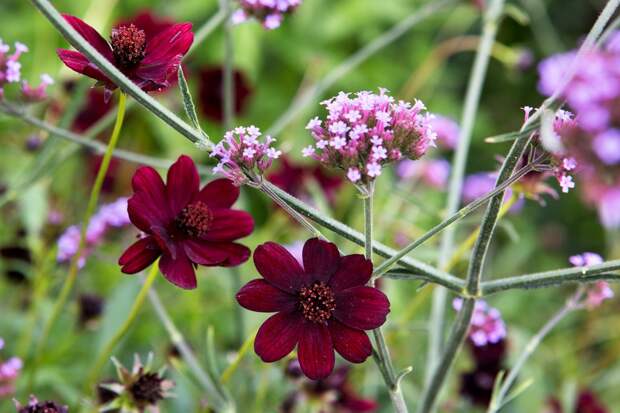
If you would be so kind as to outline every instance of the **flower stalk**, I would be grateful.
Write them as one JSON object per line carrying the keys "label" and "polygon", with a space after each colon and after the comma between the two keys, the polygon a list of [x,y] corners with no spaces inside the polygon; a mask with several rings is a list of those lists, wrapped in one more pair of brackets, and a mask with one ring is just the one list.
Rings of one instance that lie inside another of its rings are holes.
{"label": "flower stalk", "polygon": [[116,331],[112,337],[104,345],[90,371],[87,375],[87,379],[85,383],[85,391],[89,392],[93,389],[98,376],[110,357],[116,346],[129,330],[133,323],[136,319],[140,310],[141,310],[147,295],[159,272],[157,261],[151,267],[144,281],[142,286],[135,299],[129,313],[121,326]]}
{"label": "flower stalk", "polygon": [[[376,348],[373,353],[375,362],[376,362],[382,374],[390,395],[394,408],[397,413],[407,413],[408,409],[400,386],[399,379],[396,374],[382,329],[379,327],[372,331],[373,336]],[[370,181],[363,196],[364,210],[364,234],[365,256],[368,260],[372,261],[373,249],[373,207],[374,181]],[[369,283],[374,287],[375,280],[371,279]]]}
{"label": "flower stalk", "polygon": [[64,282],[61,290],[56,300],[50,316],[45,323],[42,332],[37,348],[34,365],[36,369],[41,360],[46,344],[48,336],[61,313],[75,284],[79,268],[79,263],[86,244],[86,232],[91,218],[97,206],[100,192],[112,158],[113,152],[118,142],[124,119],[125,113],[126,95],[120,92],[117,116],[115,125],[92,188],[80,232],[80,239],[77,250],[71,261],[67,277]]}

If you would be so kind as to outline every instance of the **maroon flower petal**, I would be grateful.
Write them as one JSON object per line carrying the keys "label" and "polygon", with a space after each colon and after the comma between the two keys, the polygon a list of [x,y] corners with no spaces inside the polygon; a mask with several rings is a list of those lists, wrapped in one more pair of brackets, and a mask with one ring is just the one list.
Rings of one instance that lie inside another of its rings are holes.
{"label": "maroon flower petal", "polygon": [[286,293],[270,284],[262,279],[256,279],[251,281],[241,288],[235,297],[241,306],[249,310],[259,312],[270,312],[291,311],[295,309],[296,303],[296,297],[290,294]]}
{"label": "maroon flower petal", "polygon": [[366,259],[363,255],[357,254],[343,256],[340,261],[340,265],[337,271],[330,280],[329,283],[333,290],[337,292],[343,290],[353,287],[365,285],[370,279],[372,275],[373,267],[372,262]]}
{"label": "maroon flower petal", "polygon": [[179,252],[175,260],[171,256],[165,255],[162,256],[159,262],[159,267],[165,278],[172,283],[177,286],[184,289],[194,289],[197,285],[196,277],[193,265],[187,256],[181,252]]}
{"label": "maroon flower petal", "polygon": [[314,238],[305,242],[303,249],[303,261],[305,272],[313,277],[315,281],[319,281],[328,282],[333,274],[338,270],[340,259],[340,255],[338,249],[334,243]]}
{"label": "maroon flower petal", "polygon": [[201,201],[211,208],[230,208],[237,200],[240,192],[239,187],[235,186],[229,179],[218,179],[210,182],[199,192],[194,201]]}
{"label": "maroon flower petal", "polygon": [[370,340],[365,332],[361,330],[351,328],[341,323],[334,319],[330,321],[328,325],[334,348],[343,358],[353,363],[363,363],[372,353],[372,346]]}
{"label": "maroon flower petal", "polygon": [[118,263],[122,266],[121,271],[127,274],[134,274],[146,268],[154,262],[161,254],[161,252],[152,237],[147,237],[137,241],[129,247],[126,250],[119,259]]}
{"label": "maroon flower petal", "polygon": [[169,255],[173,260],[176,260],[178,251],[177,245],[168,233],[165,228],[155,225],[150,227],[150,231],[149,231],[153,238],[165,255]]}
{"label": "maroon flower petal", "polygon": [[226,267],[237,266],[245,262],[249,259],[251,252],[248,248],[240,244],[234,243],[199,241],[201,240],[187,240],[182,243],[186,253],[192,262],[205,266],[222,266]]}
{"label": "maroon flower petal", "polygon": [[380,290],[370,287],[360,286],[341,291],[336,294],[336,308],[333,313],[335,318],[350,327],[362,330],[369,330],[377,328],[384,324],[386,317],[390,310],[390,304],[387,297]]}
{"label": "maroon flower petal", "polygon": [[152,225],[163,226],[165,227],[173,217],[170,212],[168,205],[165,186],[159,174],[152,167],[141,167],[135,173],[132,180],[132,186],[135,193],[128,202],[128,210],[131,221],[142,230],[148,232]]}
{"label": "maroon flower petal", "polygon": [[265,362],[273,362],[279,360],[291,352],[299,341],[304,327],[303,316],[297,312],[280,312],[270,317],[262,324],[257,333],[254,345],[255,353]]}
{"label": "maroon flower petal", "polygon": [[172,216],[176,216],[180,211],[187,206],[198,192],[200,184],[199,175],[193,160],[189,156],[182,155],[178,159],[168,170],[166,185],[166,192]]}
{"label": "maroon flower petal", "polygon": [[259,273],[271,284],[289,293],[296,293],[303,284],[305,277],[305,273],[298,262],[285,248],[278,244],[271,242],[267,242],[257,247],[254,253],[254,263]]}
{"label": "maroon flower petal", "polygon": [[232,241],[246,236],[252,233],[254,226],[254,222],[252,216],[248,213],[244,211],[225,209],[216,209],[211,210],[212,220],[206,233],[201,239],[212,241]]}
{"label": "maroon flower petal", "polygon": [[68,23],[91,45],[109,61],[113,61],[113,56],[111,48],[107,41],[92,27],[80,19],[74,16],[64,14],[63,16]]}
{"label": "maroon flower petal", "polygon": [[62,62],[68,67],[74,71],[102,82],[106,84],[106,88],[116,89],[116,87],[112,81],[102,72],[83,55],[79,52],[70,50],[61,49],[57,49],[57,53]]}
{"label": "maroon flower petal", "polygon": [[367,413],[374,412],[379,408],[378,403],[373,400],[369,399],[363,399],[355,394],[347,385],[341,391],[341,395],[340,399],[337,404],[347,411],[359,413]]}
{"label": "maroon flower petal", "polygon": [[193,42],[192,23],[180,23],[172,26],[162,31],[153,37],[148,43],[145,50],[145,56],[141,64],[147,66],[171,60],[180,55],[185,55]]}
{"label": "maroon flower petal", "polygon": [[323,379],[329,375],[332,371],[334,366],[335,360],[334,350],[330,333],[326,325],[314,323],[305,323],[298,347],[298,357],[301,369],[308,378],[315,380]]}

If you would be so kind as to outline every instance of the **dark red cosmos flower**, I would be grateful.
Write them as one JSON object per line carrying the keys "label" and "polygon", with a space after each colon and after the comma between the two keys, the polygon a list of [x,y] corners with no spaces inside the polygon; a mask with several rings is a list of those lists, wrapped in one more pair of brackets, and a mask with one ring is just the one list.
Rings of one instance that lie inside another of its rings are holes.
{"label": "dark red cosmos flower", "polygon": [[146,235],[129,247],[119,259],[123,272],[129,274],[137,273],[147,267],[161,256],[159,267],[164,276],[172,283],[184,289],[196,288],[195,266],[199,265],[208,266],[238,266],[251,256],[248,248],[233,241],[246,236],[252,232],[254,225],[252,217],[247,212],[230,209],[239,196],[239,189],[226,179],[212,181],[200,190],[199,176],[193,159],[182,155],[169,169],[165,185],[158,173],[151,167],[140,167],[131,179],[134,193],[128,202],[128,211],[131,222]]}
{"label": "dark red cosmos flower", "polygon": [[[219,66],[207,66],[200,71],[199,76],[199,96],[200,108],[203,114],[210,119],[218,122],[222,122],[224,117],[223,81],[223,67]],[[253,91],[245,75],[240,70],[234,70],[233,74],[234,86],[234,114],[238,115],[244,112],[246,108]]]}
{"label": "dark red cosmos flower", "polygon": [[[175,24],[154,34],[148,39],[144,30],[134,24],[117,26],[112,32],[110,44],[93,28],[78,18],[70,15],[64,15],[65,19],[77,31],[96,49],[122,72],[145,91],[160,91],[168,87],[177,76],[177,71],[183,56],[189,49],[193,41],[192,24],[188,23]],[[116,89],[116,85],[80,52],[62,49],[58,49],[58,54],[60,58],[68,67],[77,72],[97,80],[104,85],[108,94]]]}
{"label": "dark red cosmos flower", "polygon": [[138,28],[144,31],[147,43],[148,42],[159,33],[175,25],[174,21],[168,18],[155,15],[150,10],[146,9],[140,11],[132,17],[120,20],[115,26],[117,29],[124,26],[134,25]]}
{"label": "dark red cosmos flower", "polygon": [[310,165],[298,164],[283,156],[278,169],[268,176],[269,181],[283,190],[292,195],[303,200],[307,200],[310,198],[309,185],[311,180],[314,180],[323,191],[327,200],[334,203],[337,190],[341,185],[343,181],[340,176],[332,175],[319,165]]}
{"label": "dark red cosmos flower", "polygon": [[371,343],[365,331],[380,327],[385,322],[390,305],[386,296],[378,289],[366,286],[372,274],[373,266],[371,262],[358,254],[341,257],[335,244],[315,238],[307,241],[303,248],[303,266],[281,245],[271,242],[260,245],[254,252],[254,264],[263,278],[251,281],[238,292],[236,297],[240,305],[254,312],[278,312],[265,321],[258,331],[255,342],[255,350],[264,362],[273,362],[281,359],[292,351],[296,346],[301,368],[305,375],[314,380],[325,378],[332,372],[335,360],[334,350],[351,363],[362,363],[372,352]]}
{"label": "dark red cosmos flower", "polygon": [[[595,393],[587,389],[583,389],[578,394],[574,410],[575,413],[608,413],[610,410],[601,403]],[[544,413],[563,413],[564,411],[559,400],[555,398],[551,398],[548,402],[548,408]]]}

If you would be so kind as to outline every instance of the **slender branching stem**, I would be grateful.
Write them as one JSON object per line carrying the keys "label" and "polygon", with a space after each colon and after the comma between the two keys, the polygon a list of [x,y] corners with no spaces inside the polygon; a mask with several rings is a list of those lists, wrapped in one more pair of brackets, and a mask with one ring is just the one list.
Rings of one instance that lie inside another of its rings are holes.
{"label": "slender branching stem", "polygon": [[47,339],[53,327],[63,310],[75,283],[82,258],[86,245],[86,234],[90,220],[97,206],[104,180],[108,170],[114,149],[118,142],[124,119],[126,97],[122,92],[120,96],[116,121],[114,128],[95,179],[89,198],[86,210],[82,222],[80,233],[80,238],[76,252],[72,258],[67,276],[64,281],[62,288],[55,302],[51,313],[45,323],[38,343],[33,370],[33,374],[40,362],[46,346]]}
{"label": "slender branching stem", "polygon": [[112,354],[117,345],[129,330],[137,318],[146,298],[147,294],[158,274],[158,260],[151,267],[146,278],[144,280],[143,284],[134,301],[129,313],[123,323],[115,332],[109,340],[104,344],[87,376],[85,384],[85,392],[93,391],[95,383],[102,370]]}

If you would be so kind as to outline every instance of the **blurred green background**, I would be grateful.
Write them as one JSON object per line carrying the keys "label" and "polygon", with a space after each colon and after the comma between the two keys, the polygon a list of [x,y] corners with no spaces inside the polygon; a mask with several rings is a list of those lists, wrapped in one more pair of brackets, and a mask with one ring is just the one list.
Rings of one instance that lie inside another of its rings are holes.
{"label": "blurred green background", "polygon": [[[265,130],[288,108],[302,86],[315,83],[352,54],[425,4],[420,0],[308,0],[275,31],[265,31],[254,21],[234,28],[235,67],[245,73],[253,90],[247,110],[234,121],[237,125],[254,124]],[[59,232],[80,220],[89,194],[91,158],[79,150],[27,187],[18,187],[17,197],[1,208],[0,246],[20,245],[32,251],[32,264],[19,264],[28,281],[18,284],[0,276],[0,336],[8,343],[0,356],[27,355],[28,335],[38,336],[41,317],[48,313],[68,266],[47,264]],[[497,53],[492,57],[475,126],[467,173],[493,170],[507,145],[483,143],[487,136],[517,129],[522,121],[522,105],[538,106],[536,62],[545,56],[574,48],[592,25],[604,2],[592,0],[523,0],[509,3],[530,17],[525,23],[506,16],[497,38],[511,53]],[[375,90],[384,86],[401,98],[421,98],[432,112],[459,119],[473,57],[473,49],[442,55],[447,41],[480,32],[480,12],[466,0],[422,22],[335,83],[322,97],[327,98],[341,91]],[[532,378],[535,384],[505,410],[509,412],[543,412],[549,396],[569,401],[580,388],[592,388],[612,411],[620,411],[620,378],[617,303],[613,301],[593,312],[570,315],[545,341],[523,370],[521,379]],[[77,323],[78,308],[73,298],[55,327],[32,391],[39,396],[60,399],[77,411],[83,379],[100,347],[124,318],[139,287],[138,279],[121,274],[115,261],[136,234],[133,228],[115,232],[104,246],[93,253],[79,276],[75,294],[95,292],[106,298],[106,311],[95,328],[81,329]],[[489,279],[568,266],[568,256],[584,251],[598,252],[607,259],[618,258],[620,236],[603,231],[595,212],[583,204],[576,190],[558,200],[548,199],[545,207],[529,200],[522,211],[502,220],[485,273]],[[219,365],[223,368],[266,316],[243,311],[244,331],[240,338],[236,329],[234,287],[230,269],[199,269],[199,289],[185,292],[159,279],[155,285],[176,322],[200,358],[204,358],[207,326],[214,327]],[[58,81],[51,89],[52,103],[37,106],[32,112],[54,123],[73,96],[63,91],[62,81],[78,78],[62,66],[54,51],[67,44],[29,2],[18,0],[0,1],[0,37],[7,43],[22,41],[31,49],[22,59],[24,77],[36,82],[40,73],[48,72]],[[383,285],[393,304],[386,330],[396,365],[415,369],[402,383],[410,406],[416,405],[424,373],[430,302],[417,284],[387,280]],[[440,221],[446,193],[418,185],[398,185],[389,173],[379,180],[376,204],[377,238],[392,246],[397,232],[412,239]],[[105,35],[115,21],[144,9],[199,27],[218,10],[216,0],[159,1],[155,0],[55,0],[58,10],[85,18]],[[564,302],[574,287],[514,292],[491,297],[489,303],[501,311],[508,327],[510,365],[525,343]],[[293,385],[283,375],[284,362],[265,365],[250,351],[228,385],[241,412],[274,412]],[[182,153],[191,154],[197,162],[209,163],[206,156],[167,126],[138,106],[130,110],[119,147],[172,160]],[[16,120],[0,115],[0,186],[10,188],[39,163],[39,152],[26,149],[26,142],[33,134],[45,140],[46,135]],[[286,244],[309,237],[266,198],[252,189],[244,189],[240,206],[252,212],[257,222],[256,231],[243,242],[252,248],[270,239]],[[171,342],[147,302],[135,326],[116,350],[116,357],[129,364],[132,354],[154,351],[159,364],[165,363]],[[163,407],[164,412],[201,412],[202,394],[180,361],[169,372],[177,383],[176,396]],[[297,160],[311,139],[304,127],[308,119],[323,112],[316,100],[277,135],[279,146]],[[197,88],[197,72],[206,65],[221,65],[223,58],[223,34],[220,26],[185,63],[191,87]],[[383,412],[392,411],[376,365],[370,361],[354,368],[355,386],[362,395],[380,400]],[[459,376],[472,362],[464,350],[452,372],[439,411],[460,412],[477,411],[458,392]],[[352,189],[344,185],[330,214],[351,226],[362,229],[361,203]],[[103,196],[105,202],[130,193],[128,182],[135,165],[122,163],[114,191]],[[413,256],[433,264],[436,258],[438,237],[416,251]],[[179,115],[183,111],[177,88],[157,97]],[[475,228],[479,215],[474,214],[458,225],[457,240],[462,241]],[[527,68],[518,68],[514,59],[524,49],[531,51],[535,62]],[[48,291],[36,299],[32,281],[37,271],[41,271]],[[17,399],[25,400],[28,392],[28,364],[18,385]],[[222,125],[205,119],[203,126],[214,139],[224,134]],[[244,282],[257,276],[251,260],[238,269]],[[63,222],[55,227],[47,222],[49,211],[62,211]],[[343,251],[360,252],[357,247],[334,236]],[[2,259],[0,271],[15,269],[14,260]],[[461,261],[452,273],[462,276],[468,263]],[[10,400],[0,401],[0,412],[12,410]],[[100,378],[114,377],[111,362]],[[53,150],[60,151],[68,144],[60,141]]]}

